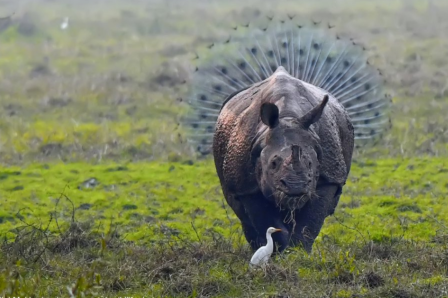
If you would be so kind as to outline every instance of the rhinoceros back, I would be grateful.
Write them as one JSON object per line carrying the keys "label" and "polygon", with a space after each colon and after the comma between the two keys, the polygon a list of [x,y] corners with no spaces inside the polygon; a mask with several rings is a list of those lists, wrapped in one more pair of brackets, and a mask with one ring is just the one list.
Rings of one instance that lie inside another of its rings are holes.
{"label": "rhinoceros back", "polygon": [[187,138],[198,152],[203,155],[213,154],[211,149],[216,128],[216,122],[223,106],[236,94],[268,78],[281,66],[292,76],[330,93],[345,109],[354,128],[356,146],[365,146],[378,139],[390,126],[389,110],[391,99],[384,91],[384,81],[380,72],[368,63],[366,50],[349,39],[341,38],[325,25],[315,23],[303,24],[289,17],[283,19],[267,18],[267,25],[251,24],[234,29],[235,34],[221,41],[210,44],[204,53],[199,54],[198,64],[194,72],[188,99],[191,109],[184,122],[187,126],[188,133]]}

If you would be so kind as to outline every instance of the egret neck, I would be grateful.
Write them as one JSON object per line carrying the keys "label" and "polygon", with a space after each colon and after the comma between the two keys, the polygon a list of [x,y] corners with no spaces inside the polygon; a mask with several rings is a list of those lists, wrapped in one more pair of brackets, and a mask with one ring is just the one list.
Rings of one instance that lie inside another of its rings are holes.
{"label": "egret neck", "polygon": [[272,236],[270,232],[266,232],[266,236],[267,242],[266,246],[265,246],[268,253],[271,254],[273,251],[273,241]]}

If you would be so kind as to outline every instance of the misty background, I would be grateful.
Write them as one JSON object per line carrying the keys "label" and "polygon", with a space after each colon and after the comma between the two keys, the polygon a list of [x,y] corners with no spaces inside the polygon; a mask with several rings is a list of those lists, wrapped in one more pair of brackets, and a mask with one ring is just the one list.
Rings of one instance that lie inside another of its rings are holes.
{"label": "misty background", "polygon": [[393,131],[373,150],[362,154],[372,154],[413,156],[417,154],[446,155],[448,136],[445,118],[447,90],[448,36],[447,3],[441,0],[393,1],[350,0],[292,1],[157,1],[153,0],[137,1],[100,0],[96,1],[2,0],[0,7],[0,160],[8,165],[33,160],[94,160],[127,158],[132,160],[149,159],[177,160],[194,156],[194,152],[186,142],[182,128],[177,124],[187,107],[181,99],[185,97],[194,64],[195,51],[215,41],[225,39],[235,26],[267,15],[296,14],[296,20],[319,20],[336,26],[337,32],[345,36],[352,37],[368,49],[371,63],[379,67],[387,80],[387,91],[394,96]]}

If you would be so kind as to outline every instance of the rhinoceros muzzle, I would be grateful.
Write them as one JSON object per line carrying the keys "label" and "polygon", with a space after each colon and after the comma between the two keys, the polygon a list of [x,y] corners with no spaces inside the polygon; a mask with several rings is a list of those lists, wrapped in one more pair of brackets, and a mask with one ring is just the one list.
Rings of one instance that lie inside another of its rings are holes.
{"label": "rhinoceros muzzle", "polygon": [[301,210],[310,199],[311,197],[311,193],[306,193],[295,195],[291,195],[281,191],[278,192],[277,201],[278,205],[282,208],[290,210]]}

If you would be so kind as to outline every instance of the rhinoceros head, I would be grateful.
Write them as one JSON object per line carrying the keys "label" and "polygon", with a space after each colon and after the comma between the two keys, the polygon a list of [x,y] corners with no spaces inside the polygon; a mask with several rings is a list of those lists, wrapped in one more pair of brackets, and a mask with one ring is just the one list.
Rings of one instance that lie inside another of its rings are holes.
{"label": "rhinoceros head", "polygon": [[264,196],[269,200],[273,201],[279,206],[292,210],[300,208],[314,196],[319,173],[319,163],[322,152],[317,135],[309,129],[312,124],[319,120],[328,101],[328,95],[325,95],[322,102],[301,117],[279,117],[279,107],[273,103],[262,103],[260,110],[261,121],[267,126],[267,131],[263,132],[262,145],[257,147],[261,150],[256,166],[256,172],[258,183]]}

